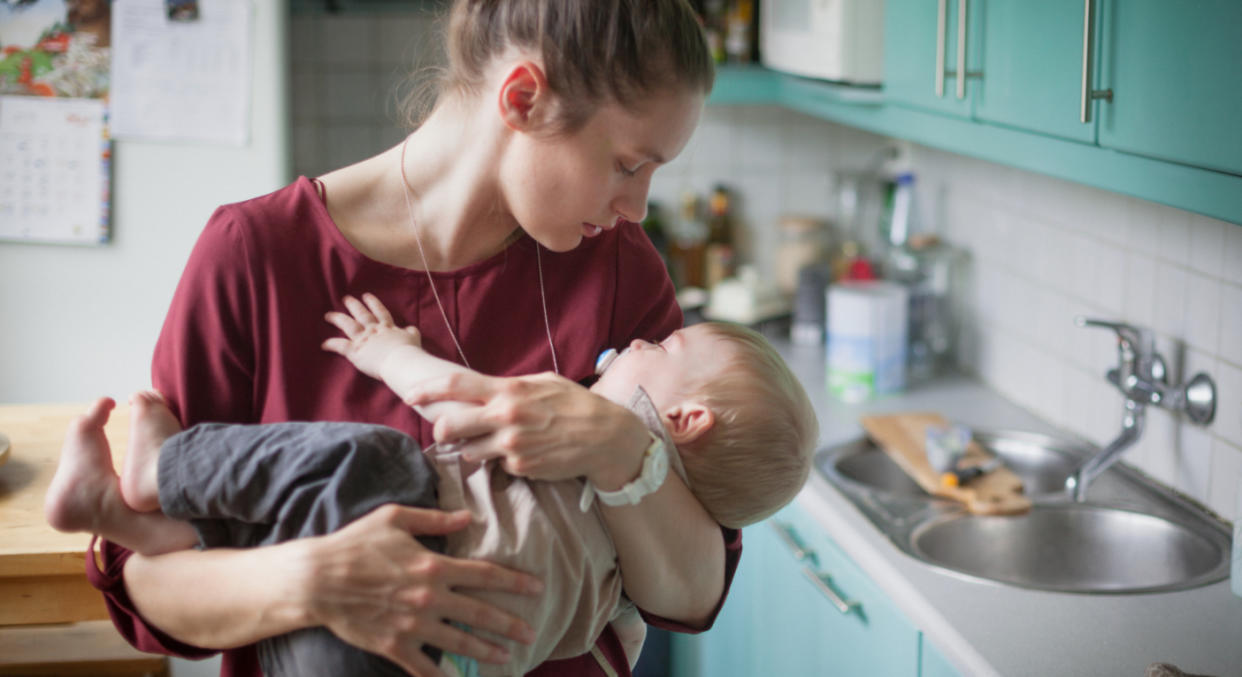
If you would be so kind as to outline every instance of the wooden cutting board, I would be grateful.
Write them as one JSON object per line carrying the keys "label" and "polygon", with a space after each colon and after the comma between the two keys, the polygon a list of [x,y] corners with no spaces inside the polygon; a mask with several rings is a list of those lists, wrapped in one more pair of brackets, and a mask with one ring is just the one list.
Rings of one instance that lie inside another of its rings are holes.
{"label": "wooden cutting board", "polygon": [[[861,422],[869,437],[879,446],[922,488],[930,494],[960,502],[972,513],[997,515],[1026,513],[1031,507],[1030,499],[1025,495],[1022,481],[1011,471],[1003,466],[974,479],[964,486],[946,486],[940,481],[941,473],[932,466],[928,459],[925,446],[926,432],[929,427],[945,427],[949,422],[938,414],[918,412],[862,417]],[[978,443],[972,440],[957,467],[961,469],[983,464],[993,458]]]}

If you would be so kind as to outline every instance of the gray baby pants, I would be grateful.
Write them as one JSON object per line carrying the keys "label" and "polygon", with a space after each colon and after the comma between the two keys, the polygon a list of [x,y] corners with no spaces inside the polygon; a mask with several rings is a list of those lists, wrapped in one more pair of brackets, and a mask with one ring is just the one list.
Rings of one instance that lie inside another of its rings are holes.
{"label": "gray baby pants", "polygon": [[[166,516],[192,523],[204,547],[253,547],[330,533],[386,503],[437,509],[437,474],[414,439],[390,427],[355,423],[294,423],[253,425],[207,423],[196,425],[168,439],[161,449],[158,468],[160,504]],[[258,646],[259,659],[266,677],[405,676],[405,671],[388,660],[345,643],[321,626],[262,640]],[[445,540],[443,536],[423,536],[418,541],[436,552],[444,552]],[[439,661],[439,650],[423,647],[433,661]]]}

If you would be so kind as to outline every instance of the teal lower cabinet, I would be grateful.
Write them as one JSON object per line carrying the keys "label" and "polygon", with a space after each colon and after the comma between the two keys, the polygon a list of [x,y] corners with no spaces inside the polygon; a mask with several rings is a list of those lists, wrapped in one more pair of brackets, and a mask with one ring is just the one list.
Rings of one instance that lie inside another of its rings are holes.
{"label": "teal lower cabinet", "polygon": [[826,535],[812,517],[793,504],[765,522],[747,528],[744,533],[744,554],[728,600],[713,629],[700,635],[676,635],[672,646],[675,677],[765,677],[777,675],[826,675],[881,677],[947,677],[956,673],[878,587]]}
{"label": "teal lower cabinet", "polygon": [[920,635],[920,677],[960,677],[960,674],[925,636]]}

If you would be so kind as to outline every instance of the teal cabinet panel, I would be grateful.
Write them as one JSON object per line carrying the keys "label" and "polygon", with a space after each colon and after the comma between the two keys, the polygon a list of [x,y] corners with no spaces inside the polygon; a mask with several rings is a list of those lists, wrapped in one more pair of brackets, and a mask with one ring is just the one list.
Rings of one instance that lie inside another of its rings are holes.
{"label": "teal cabinet panel", "polygon": [[824,533],[822,528],[803,510],[791,505],[769,520],[744,529],[744,553],[731,593],[713,629],[699,635],[679,635],[673,641],[673,664],[675,677],[767,677],[773,675],[874,675],[888,677],[917,677],[920,666],[919,633],[875,585]]}
{"label": "teal cabinet panel", "polygon": [[[979,2],[983,15],[981,35],[982,80],[974,96],[974,115],[978,119],[1088,143],[1095,142],[1095,124],[1081,122],[1082,85],[1085,45],[1084,34],[1085,12],[1084,0],[988,0]],[[1090,63],[1093,79],[1098,60],[1093,54]],[[1096,21],[1096,41],[1098,45],[1098,25]]]}
{"label": "teal cabinet panel", "polygon": [[[769,606],[794,610],[789,618],[778,611],[768,630],[781,645],[799,656],[793,660],[774,655],[775,665],[782,669],[761,674],[836,675],[916,675],[918,668],[918,632],[868,576],[827,537],[822,527],[808,514],[795,505],[787,507],[766,523],[771,545],[765,545],[765,554],[773,559],[772,576],[765,576],[759,588]],[[804,555],[798,558],[798,547]]]}
{"label": "teal cabinet panel", "polygon": [[920,668],[919,677],[962,677],[956,669],[924,635],[920,634]]}
{"label": "teal cabinet panel", "polygon": [[1114,89],[1113,102],[1100,107],[1100,145],[1153,157],[1242,175],[1242,3],[1235,0],[1110,0],[1103,5],[1107,40],[1102,55],[1101,85]]}
{"label": "teal cabinet panel", "polygon": [[[967,70],[977,70],[977,41],[972,41],[972,26],[978,26],[977,13],[973,8],[979,1],[957,0],[886,0],[885,15],[885,70],[883,86],[886,101],[964,117],[971,116],[970,86],[966,88],[964,99],[957,96],[957,48],[959,36],[959,11],[965,5],[967,9]],[[943,58],[944,78],[942,92],[937,93],[936,80],[938,54]],[[943,40],[940,39],[940,9],[944,7]]]}

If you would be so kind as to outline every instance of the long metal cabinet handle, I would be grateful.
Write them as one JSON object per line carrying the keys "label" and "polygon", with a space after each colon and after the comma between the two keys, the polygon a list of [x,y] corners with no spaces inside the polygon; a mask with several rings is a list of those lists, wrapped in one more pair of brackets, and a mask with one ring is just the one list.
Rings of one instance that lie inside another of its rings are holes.
{"label": "long metal cabinet handle", "polygon": [[959,0],[959,6],[957,46],[957,68],[956,95],[959,100],[964,99],[966,94],[966,81],[967,77],[966,62],[968,0]]}
{"label": "long metal cabinet handle", "polygon": [[1093,90],[1091,83],[1091,68],[1094,56],[1094,51],[1093,0],[1084,0],[1083,38],[1080,121],[1085,124],[1091,122],[1091,101],[1097,99],[1112,100],[1113,94],[1112,89],[1102,90]]}
{"label": "long metal cabinet handle", "polygon": [[802,546],[795,534],[792,526],[781,522],[773,521],[771,525],[781,539],[789,548],[796,559],[800,561],[805,559],[812,554]]}
{"label": "long metal cabinet handle", "polygon": [[938,5],[937,34],[935,85],[935,92],[937,97],[942,98],[944,94],[946,26],[947,22],[947,0],[939,0]]}
{"label": "long metal cabinet handle", "polygon": [[837,609],[842,615],[847,614],[855,608],[860,606],[859,602],[852,600],[846,600],[840,597],[828,584],[825,578],[830,578],[830,576],[815,571],[810,568],[804,566],[802,570],[805,577],[812,582],[815,586]]}

